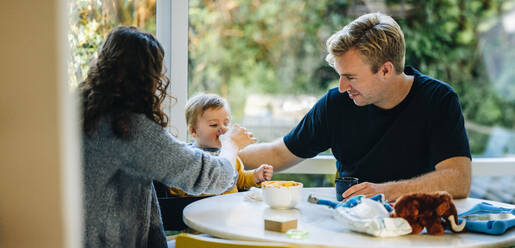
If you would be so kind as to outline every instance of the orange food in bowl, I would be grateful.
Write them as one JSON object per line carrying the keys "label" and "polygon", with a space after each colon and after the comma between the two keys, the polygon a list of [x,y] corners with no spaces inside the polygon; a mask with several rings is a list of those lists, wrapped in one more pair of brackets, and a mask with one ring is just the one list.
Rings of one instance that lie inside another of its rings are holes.
{"label": "orange food in bowl", "polygon": [[301,199],[302,191],[303,184],[298,182],[290,181],[270,181],[262,183],[263,191],[263,197],[266,204],[273,208],[282,209],[287,209],[295,207],[299,203]]}
{"label": "orange food in bowl", "polygon": [[292,187],[302,185],[301,183],[293,181],[266,181],[261,184],[263,188],[264,187],[273,187],[277,188],[282,187]]}

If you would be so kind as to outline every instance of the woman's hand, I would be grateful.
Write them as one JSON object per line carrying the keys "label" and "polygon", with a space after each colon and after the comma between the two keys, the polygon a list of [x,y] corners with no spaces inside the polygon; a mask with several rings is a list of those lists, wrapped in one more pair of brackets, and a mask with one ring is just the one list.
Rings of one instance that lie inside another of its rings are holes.
{"label": "woman's hand", "polygon": [[252,133],[247,131],[245,128],[241,127],[237,124],[234,124],[227,132],[219,137],[221,142],[223,146],[230,143],[236,146],[239,151],[241,149],[248,145],[256,142],[256,139]]}

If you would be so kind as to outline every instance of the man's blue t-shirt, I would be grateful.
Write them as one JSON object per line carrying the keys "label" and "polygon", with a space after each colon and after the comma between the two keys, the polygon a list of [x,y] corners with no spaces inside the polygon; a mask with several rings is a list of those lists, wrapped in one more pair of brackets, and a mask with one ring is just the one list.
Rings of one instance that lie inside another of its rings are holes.
{"label": "man's blue t-shirt", "polygon": [[359,178],[360,182],[371,182],[378,183],[396,180],[412,178],[434,170],[436,164],[448,158],[459,156],[471,157],[468,140],[464,126],[464,120],[457,95],[450,86],[445,83],[422,74],[411,67],[406,67],[405,74],[414,76],[414,81],[409,93],[403,101],[392,109],[386,110],[378,108],[374,105],[356,106],[346,93],[340,93],[337,88],[329,90],[304,117],[297,126],[284,137],[285,144],[292,153],[301,158],[310,158],[330,148],[337,161],[336,165],[339,176],[350,176]]}

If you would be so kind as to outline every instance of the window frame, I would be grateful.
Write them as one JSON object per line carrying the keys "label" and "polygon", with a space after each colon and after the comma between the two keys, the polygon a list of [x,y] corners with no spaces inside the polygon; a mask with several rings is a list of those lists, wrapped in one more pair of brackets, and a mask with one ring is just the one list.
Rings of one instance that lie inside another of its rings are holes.
{"label": "window frame", "polygon": [[166,74],[170,81],[169,89],[167,90],[169,95],[175,97],[169,104],[164,105],[168,107],[163,111],[170,117],[169,128],[170,132],[176,136],[179,140],[186,141],[187,135],[187,127],[184,113],[185,107],[188,97],[188,18],[189,0],[179,1],[157,0],[156,5],[156,33],[157,37],[164,49],[165,53],[165,61]]}
{"label": "window frame", "polygon": [[[170,78],[171,82],[168,92],[176,98],[176,102],[164,111],[170,116],[171,131],[181,140],[186,141],[187,135],[187,127],[184,115],[184,107],[188,98],[188,24],[189,4],[189,0],[179,1],[157,0],[156,7],[156,32],[159,40],[163,46],[166,54],[165,59],[166,74]],[[515,156],[489,158],[473,157],[472,164],[472,176],[502,176],[515,175]],[[307,159],[298,164],[278,173],[283,173],[322,174],[335,174],[336,170],[336,159],[331,155],[320,155],[311,159]]]}

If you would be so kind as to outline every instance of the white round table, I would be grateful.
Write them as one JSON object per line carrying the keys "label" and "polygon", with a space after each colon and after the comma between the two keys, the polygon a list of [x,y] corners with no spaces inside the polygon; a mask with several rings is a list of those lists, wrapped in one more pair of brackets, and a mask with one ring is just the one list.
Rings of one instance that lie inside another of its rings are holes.
{"label": "white round table", "polygon": [[[182,213],[185,224],[198,231],[222,238],[228,239],[258,241],[271,241],[296,244],[302,246],[351,247],[393,247],[397,248],[406,247],[479,247],[488,246],[503,247],[515,245],[515,228],[511,228],[504,234],[499,236],[468,232],[462,233],[453,233],[447,230],[444,235],[438,236],[428,235],[424,233],[416,235],[408,235],[390,238],[380,238],[350,231],[345,228],[333,218],[332,210],[327,207],[308,203],[307,198],[309,194],[313,194],[320,199],[335,200],[335,193],[334,188],[304,188],[302,199],[295,209],[285,210],[272,209],[262,201],[256,201],[248,199],[245,192],[211,197],[197,201],[187,206]],[[298,219],[297,229],[309,232],[308,237],[298,240],[288,238],[284,233],[265,231],[264,226],[264,218],[271,216],[294,217]],[[463,212],[483,200],[471,198],[454,201],[459,213]],[[496,202],[486,201],[495,205],[513,208],[514,205]]]}

